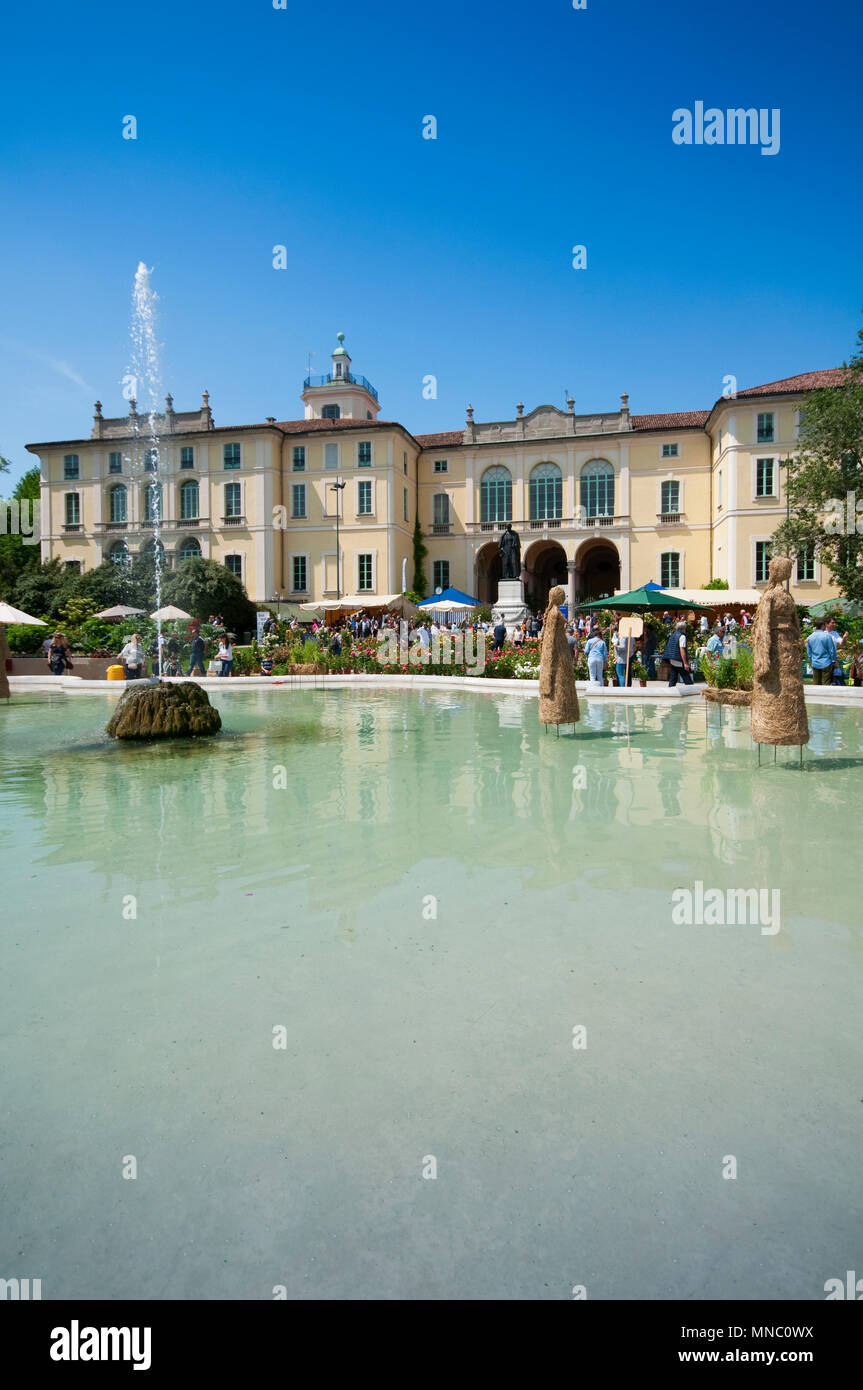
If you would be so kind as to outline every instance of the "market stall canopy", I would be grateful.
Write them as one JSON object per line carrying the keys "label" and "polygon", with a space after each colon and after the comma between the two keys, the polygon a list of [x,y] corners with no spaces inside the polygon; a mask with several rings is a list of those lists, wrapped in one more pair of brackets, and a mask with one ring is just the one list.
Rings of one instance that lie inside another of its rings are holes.
{"label": "market stall canopy", "polygon": [[317,602],[304,603],[299,606],[305,610],[324,610],[328,612],[385,609],[399,613],[405,616],[416,611],[415,606],[401,594],[380,595],[368,594],[346,595],[338,599],[329,599]]}
{"label": "market stall canopy", "polygon": [[174,606],[168,605],[154,612],[150,615],[151,619],[156,620],[168,621],[177,620],[191,620],[191,615],[179,608]]}
{"label": "market stall canopy", "polygon": [[105,620],[119,620],[128,617],[145,615],[145,610],[121,605],[108,608],[96,614],[97,618]]}
{"label": "market stall canopy", "polygon": [[443,600],[433,604],[427,603],[417,606],[422,609],[424,614],[444,613],[444,614],[457,612],[462,613],[468,613],[472,611],[472,607],[453,600]]}
{"label": "market stall canopy", "polygon": [[0,601],[0,625],[14,624],[19,625],[35,625],[48,626],[43,620],[28,615],[4,602]]}
{"label": "market stall canopy", "polygon": [[437,594],[423,600],[416,606],[420,608],[441,609],[445,611],[451,611],[455,608],[471,609],[479,605],[479,600],[453,587],[448,587]]}
{"label": "market stall canopy", "polygon": [[761,596],[761,591],[754,588],[744,588],[723,590],[687,589],[673,588],[663,592],[682,599],[691,607],[699,605],[715,608],[741,606],[748,607],[757,606]]}
{"label": "market stall canopy", "polygon": [[671,591],[644,587],[608,598],[596,600],[579,605],[583,609],[608,609],[614,611],[637,611],[645,609],[671,610],[676,609],[702,609],[705,605],[688,598],[679,597]]}
{"label": "market stall canopy", "polygon": [[808,612],[811,617],[820,618],[837,611],[847,618],[851,618],[863,616],[863,602],[842,597],[834,599],[825,600],[810,606]]}

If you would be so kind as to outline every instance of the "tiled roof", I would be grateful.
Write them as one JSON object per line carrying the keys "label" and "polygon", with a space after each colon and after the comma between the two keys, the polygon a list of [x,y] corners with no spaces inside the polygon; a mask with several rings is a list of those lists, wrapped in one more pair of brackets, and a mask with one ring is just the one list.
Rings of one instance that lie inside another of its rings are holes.
{"label": "tiled roof", "polygon": [[673,413],[642,415],[631,415],[631,422],[634,430],[653,430],[657,429],[668,430],[683,428],[704,427],[709,416],[710,411],[690,411]]}
{"label": "tiled roof", "polygon": [[424,449],[455,446],[460,445],[464,442],[464,430],[458,430],[413,436],[418,444]]}
{"label": "tiled roof", "polygon": [[831,368],[806,373],[736,392],[738,398],[745,397],[806,391],[841,385],[849,374],[845,368]]}
{"label": "tiled roof", "polygon": [[[399,422],[383,420],[365,420],[345,418],[338,419],[307,419],[276,422],[276,427],[289,434],[342,429],[368,429],[385,426],[390,428],[395,427],[405,428]],[[267,426],[257,426],[262,429]]]}

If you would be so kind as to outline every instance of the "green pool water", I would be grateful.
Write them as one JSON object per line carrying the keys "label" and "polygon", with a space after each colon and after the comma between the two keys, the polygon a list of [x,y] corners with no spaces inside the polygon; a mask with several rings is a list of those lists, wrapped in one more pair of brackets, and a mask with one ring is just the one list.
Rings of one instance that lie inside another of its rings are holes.
{"label": "green pool water", "polygon": [[[212,742],[138,746],[111,743],[103,733],[115,696],[16,695],[0,712],[3,1133],[0,1151],[0,1277],[41,1278],[43,1298],[270,1298],[282,1286],[289,1298],[538,1299],[662,1298],[824,1299],[824,1281],[863,1267],[859,1170],[863,1121],[861,896],[857,860],[863,799],[863,719],[852,711],[810,708],[812,737],[802,773],[791,749],[758,770],[745,710],[723,712],[689,700],[637,707],[585,701],[577,736],[556,738],[538,728],[536,700],[516,691],[228,691],[216,693],[225,731]],[[780,929],[675,922],[672,894],[701,882],[707,888],[780,890]]]}

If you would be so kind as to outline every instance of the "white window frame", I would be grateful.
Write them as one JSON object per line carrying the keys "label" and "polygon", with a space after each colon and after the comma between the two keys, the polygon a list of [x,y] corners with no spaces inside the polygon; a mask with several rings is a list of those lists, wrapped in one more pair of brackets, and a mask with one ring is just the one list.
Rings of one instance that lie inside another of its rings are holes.
{"label": "white window frame", "polygon": [[[325,473],[340,472],[340,446],[338,441],[325,442],[323,448],[323,466]],[[331,465],[328,460],[330,450],[335,450],[335,464]]]}
{"label": "white window frame", "polygon": [[[355,460],[357,468],[369,468],[374,466],[374,440],[358,440],[356,443],[356,456]],[[361,463],[359,458],[361,444],[368,444],[370,452],[370,459],[368,463]]]}
{"label": "white window frame", "polygon": [[[440,558],[432,560],[432,575],[434,576],[434,566],[440,564],[446,564],[449,568],[450,572],[448,582],[446,585],[441,584],[440,588],[445,589],[452,586],[452,578],[451,574],[452,562],[449,558]],[[434,583],[434,577],[433,579],[433,589],[437,587]]]}
{"label": "white window frame", "polygon": [[[367,518],[371,519],[375,517],[376,513],[376,491],[373,478],[360,478],[355,480],[355,512],[356,518],[362,520]],[[368,484],[370,489],[371,499],[371,510],[367,512],[360,512],[360,492],[363,484]]]}
{"label": "white window frame", "polygon": [[[310,552],[290,552],[288,556],[289,570],[291,582],[290,593],[306,594],[310,593],[309,583],[309,579],[311,571],[311,557]],[[305,560],[305,571],[306,583],[304,588],[298,589],[293,586],[294,576],[294,561],[300,559]]]}
{"label": "white window frame", "polygon": [[[430,524],[432,527],[436,525],[445,525],[452,526],[454,510],[453,505],[453,493],[449,490],[438,489],[432,496],[431,501],[431,519]],[[435,502],[438,497],[447,497],[447,520],[444,522],[438,522],[435,518]]]}
{"label": "white window frame", "polygon": [[[297,446],[292,444],[291,449],[291,472],[306,474],[308,465],[306,445]],[[298,466],[295,456],[295,450],[302,450],[303,456],[302,461]]]}
{"label": "white window frame", "polygon": [[321,594],[326,595],[334,594],[336,590],[327,588],[327,563],[331,558],[336,564],[338,586],[342,593],[345,593],[343,581],[344,567],[344,552],[341,546],[339,550],[325,551],[320,553],[321,575]]}
{"label": "white window frame", "polygon": [[[364,549],[355,553],[354,562],[354,571],[356,579],[356,586],[354,592],[358,594],[362,593],[377,594],[377,552],[373,550]],[[372,578],[372,585],[370,589],[366,590],[360,589],[360,575],[359,568],[361,556],[370,556],[371,560]]]}
{"label": "white window frame", "polygon": [[[680,448],[679,441],[662,441],[659,445],[659,454],[661,460],[674,459],[679,460],[680,456]],[[675,453],[667,454],[663,451],[667,448],[675,449]]]}
{"label": "white window frame", "polygon": [[[240,559],[240,574],[237,576],[244,585],[246,577],[244,563],[244,556],[242,552],[231,551],[224,554],[221,558],[221,563],[227,568],[229,568],[227,564],[228,559]],[[234,572],[229,569],[229,572]]]}
{"label": "white window frame", "polygon": [[[299,483],[291,481],[291,504],[290,519],[308,519],[308,490],[305,482]],[[303,488],[303,496],[304,508],[302,513],[298,513],[294,511],[295,491],[296,488]]]}
{"label": "white window frame", "polygon": [[797,568],[798,560],[795,556],[792,578],[791,582],[793,586],[810,587],[808,586],[817,587],[821,585],[821,568],[817,555],[813,557],[813,579],[799,579]]}
{"label": "white window frame", "polygon": [[[760,447],[767,444],[775,444],[778,438],[778,429],[777,412],[774,410],[767,410],[763,411],[756,411],[754,423],[754,441],[756,448]],[[758,423],[759,415],[768,415],[772,417],[773,424],[772,431],[772,438],[769,440],[759,440]]]}
{"label": "white window frame", "polygon": [[[770,544],[773,539],[771,535],[751,536],[750,543],[750,572],[753,577],[752,582],[753,586],[765,585],[769,582],[767,578],[760,580],[755,577],[756,573],[757,557],[757,545],[761,543]],[[769,559],[768,561],[768,571],[769,569]]]}
{"label": "white window frame", "polygon": [[684,511],[684,480],[680,478],[674,473],[671,473],[658,480],[657,514],[661,516],[665,514],[662,507],[662,491],[664,483],[676,482],[678,486],[678,499],[679,505],[676,510],[678,514],[683,515]]}
{"label": "white window frame", "polygon": [[[244,485],[242,480],[233,478],[221,484],[224,490],[229,486],[238,485],[240,488],[240,510],[236,515],[243,517],[245,516],[245,502]],[[227,519],[228,515],[226,493],[223,491],[222,500],[222,517]]]}
{"label": "white window frame", "polygon": [[[779,501],[779,463],[778,458],[775,454],[767,455],[761,454],[757,457],[753,455],[752,464],[752,493],[754,502]],[[757,491],[758,477],[758,463],[769,461],[772,466],[772,479],[774,487],[774,492],[759,495]]]}
{"label": "white window frame", "polygon": [[448,459],[437,459],[433,461],[433,476],[441,476],[449,474]]}
{"label": "white window frame", "polygon": [[[64,526],[72,525],[81,526],[82,524],[83,509],[80,489],[75,488],[64,491],[63,522]],[[77,498],[77,509],[78,517],[77,521],[69,521],[67,518],[69,506],[69,499],[73,497]]]}
{"label": "white window frame", "polygon": [[665,546],[657,554],[656,571],[656,582],[662,585],[662,555],[676,555],[678,559],[679,583],[667,585],[671,588],[685,588],[685,553],[683,549],[673,546]]}

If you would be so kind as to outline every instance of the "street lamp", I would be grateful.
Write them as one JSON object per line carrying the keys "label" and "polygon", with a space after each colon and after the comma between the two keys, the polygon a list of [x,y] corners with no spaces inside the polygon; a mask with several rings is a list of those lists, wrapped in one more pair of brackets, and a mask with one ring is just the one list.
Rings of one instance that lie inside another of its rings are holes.
{"label": "street lamp", "polygon": [[[340,566],[339,516],[339,500],[337,496],[336,501],[336,535],[337,553],[336,557],[337,561],[337,599],[341,599],[341,592],[340,581],[341,577]],[[342,481],[331,485],[331,490],[339,492],[346,487],[346,481]]]}

